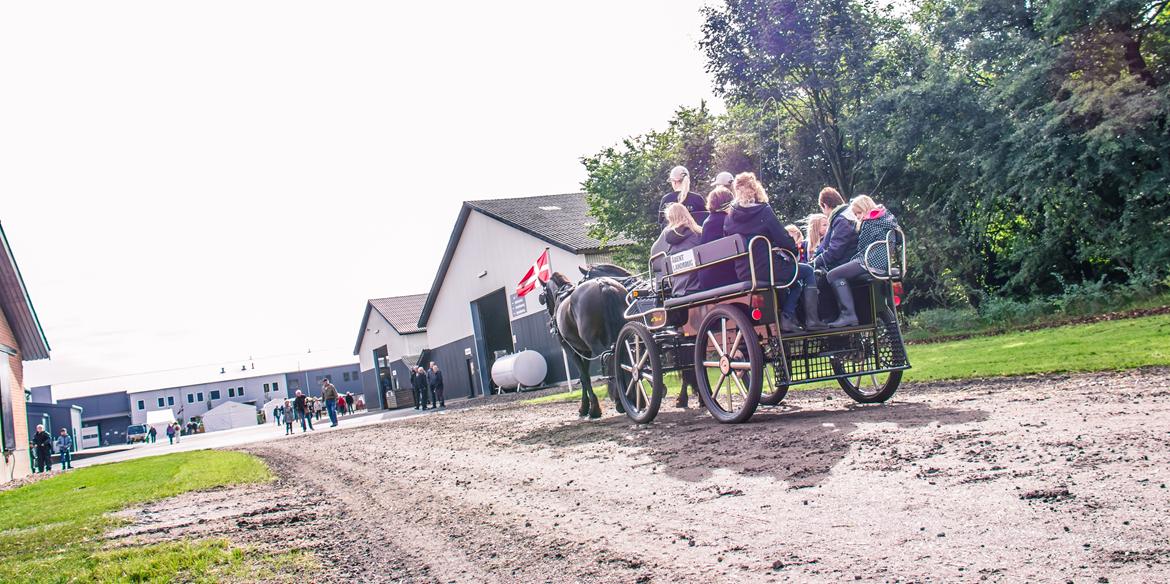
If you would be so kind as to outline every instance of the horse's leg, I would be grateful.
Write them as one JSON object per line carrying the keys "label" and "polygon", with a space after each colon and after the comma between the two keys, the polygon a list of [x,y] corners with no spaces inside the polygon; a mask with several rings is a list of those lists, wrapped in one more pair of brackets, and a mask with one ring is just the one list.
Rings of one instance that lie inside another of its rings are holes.
{"label": "horse's leg", "polygon": [[593,394],[589,388],[588,375],[587,370],[581,369],[582,360],[574,353],[572,358],[574,363],[577,364],[579,371],[584,371],[580,378],[580,384],[582,388],[581,402],[579,409],[579,417],[584,418],[590,415],[590,403],[589,396]]}
{"label": "horse's leg", "polygon": [[617,385],[617,379],[613,374],[613,370],[615,354],[611,353],[603,360],[607,382],[607,392],[616,409],[617,413],[621,414],[625,413],[624,407],[617,393],[619,389]]}
{"label": "horse's leg", "polygon": [[578,368],[581,373],[580,378],[583,395],[583,400],[587,402],[588,406],[588,417],[592,419],[600,418],[602,414],[598,399],[592,389],[589,371],[589,366],[590,362],[582,358],[578,358],[577,362]]}
{"label": "horse's leg", "polygon": [[693,370],[684,368],[680,373],[681,382],[680,385],[680,393],[675,403],[676,407],[685,409],[689,407],[688,398],[688,384],[695,392],[695,383]]}

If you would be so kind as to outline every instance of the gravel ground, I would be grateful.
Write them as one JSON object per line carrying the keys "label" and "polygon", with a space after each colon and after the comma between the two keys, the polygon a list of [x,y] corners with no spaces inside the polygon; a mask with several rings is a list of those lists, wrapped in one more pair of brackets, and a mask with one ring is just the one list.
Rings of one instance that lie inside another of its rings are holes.
{"label": "gravel ground", "polygon": [[718,425],[702,411],[666,407],[652,426],[636,427],[610,409],[601,421],[579,421],[575,403],[530,406],[513,402],[465,408],[390,423],[248,447],[283,477],[275,484],[187,495],[126,513],[137,522],[114,537],[122,542],[190,535],[225,535],[241,542],[315,550],[324,564],[315,581],[505,582],[924,581],[1170,582],[1170,368],[1130,372],[907,386],[886,406],[856,406],[839,391],[794,392],[780,408],[762,409],[747,425]]}

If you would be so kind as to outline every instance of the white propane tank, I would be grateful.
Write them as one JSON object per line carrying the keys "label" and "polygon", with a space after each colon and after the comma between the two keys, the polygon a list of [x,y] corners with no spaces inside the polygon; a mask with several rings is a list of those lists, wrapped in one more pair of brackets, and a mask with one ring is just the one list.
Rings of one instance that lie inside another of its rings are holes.
{"label": "white propane tank", "polygon": [[492,380],[501,388],[514,388],[518,386],[534,387],[542,383],[547,373],[547,364],[544,358],[540,353],[530,350],[525,350],[518,353],[507,355],[496,360],[491,369]]}

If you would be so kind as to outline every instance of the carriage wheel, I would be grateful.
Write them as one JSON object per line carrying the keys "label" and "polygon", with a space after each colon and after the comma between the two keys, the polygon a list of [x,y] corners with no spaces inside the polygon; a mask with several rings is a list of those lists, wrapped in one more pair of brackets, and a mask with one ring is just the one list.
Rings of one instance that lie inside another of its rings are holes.
{"label": "carriage wheel", "polygon": [[695,357],[696,379],[700,397],[713,417],[721,423],[740,423],[750,418],[758,406],[763,382],[763,354],[758,337],[751,322],[741,309],[734,306],[723,305],[716,308],[705,317],[696,338]]}
{"label": "carriage wheel", "polygon": [[[900,370],[890,372],[838,378],[839,385],[846,394],[858,403],[883,403],[892,397],[900,384],[903,372]],[[894,321],[895,317],[889,309],[883,306],[878,309],[878,317],[884,324],[888,325]],[[835,373],[839,375],[846,373],[844,365],[834,360],[832,364]]]}
{"label": "carriage wheel", "polygon": [[649,330],[641,323],[629,322],[620,330],[615,346],[612,373],[619,400],[627,416],[635,422],[641,424],[648,423],[653,420],[658,412],[665,393],[659,351]]}
{"label": "carriage wheel", "polygon": [[766,368],[763,385],[759,402],[761,405],[774,406],[779,404],[786,396],[789,386],[780,382],[779,368],[774,364]]}

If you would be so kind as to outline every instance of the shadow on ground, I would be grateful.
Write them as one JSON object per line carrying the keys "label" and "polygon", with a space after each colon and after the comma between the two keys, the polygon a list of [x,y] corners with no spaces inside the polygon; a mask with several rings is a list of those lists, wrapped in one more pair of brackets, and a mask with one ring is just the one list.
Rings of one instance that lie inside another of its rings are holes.
{"label": "shadow on ground", "polygon": [[852,404],[843,409],[815,409],[790,406],[760,411],[747,424],[729,425],[717,423],[702,410],[670,410],[659,413],[653,424],[643,426],[633,425],[625,416],[613,416],[591,423],[574,421],[533,431],[517,439],[522,444],[548,446],[554,448],[612,442],[622,447],[639,449],[669,475],[689,481],[705,480],[716,469],[727,469],[744,475],[769,476],[788,482],[791,488],[809,487],[820,483],[844,457],[853,441],[850,437],[861,424],[891,423],[900,428],[916,428],[930,424],[951,425],[982,421],[988,416],[982,410],[933,407],[928,404],[911,402],[866,406]]}

